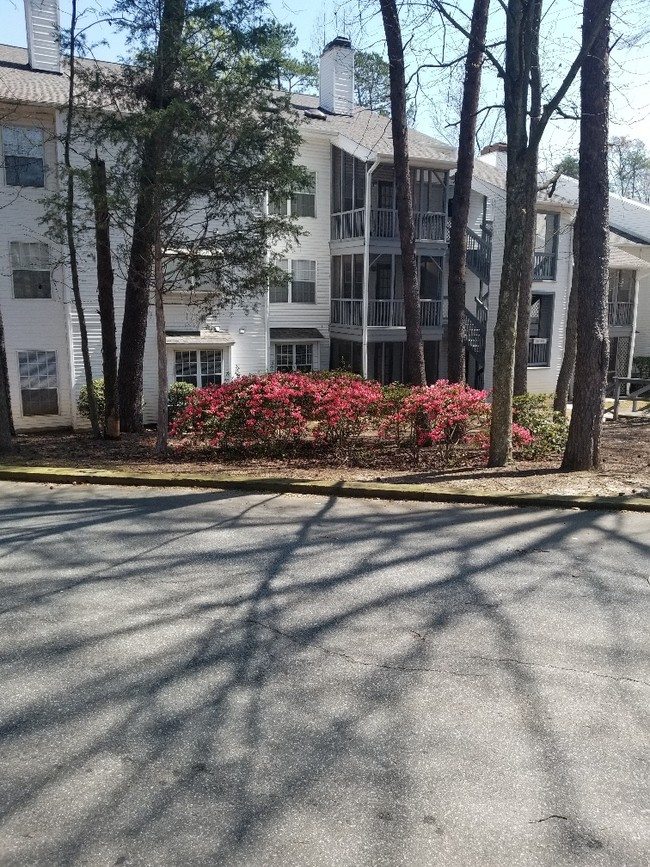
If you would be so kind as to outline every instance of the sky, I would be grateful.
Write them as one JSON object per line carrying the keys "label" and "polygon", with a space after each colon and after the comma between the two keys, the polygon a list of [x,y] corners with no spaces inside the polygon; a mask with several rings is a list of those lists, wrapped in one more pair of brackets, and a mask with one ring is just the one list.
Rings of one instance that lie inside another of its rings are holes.
{"label": "sky", "polygon": [[[616,43],[611,56],[611,102],[610,135],[642,139],[650,149],[650,30],[647,23],[647,0],[614,0],[613,29]],[[384,53],[383,34],[377,1],[369,0],[351,0],[327,5],[328,12],[313,0],[270,0],[270,12],[282,23],[294,25],[299,41],[296,51],[318,51],[325,41],[337,35],[350,35],[356,48]],[[580,39],[580,0],[546,0],[541,54],[545,80],[550,94],[575,55]],[[453,143],[461,69],[451,75],[445,70],[422,70],[417,91],[417,129]],[[448,61],[462,53],[462,43],[454,33],[441,27],[438,20],[429,18],[403,22],[403,33],[412,46],[409,58],[411,74],[418,66]],[[541,163],[552,164],[567,152],[577,151],[579,139],[577,121],[558,120],[550,125],[541,148]],[[23,0],[4,0],[2,42],[14,45],[26,45]],[[116,59],[126,52],[121,38],[105,27],[92,30],[109,44],[96,46],[96,56],[101,59]],[[503,126],[499,111],[482,112],[484,125],[480,135],[481,144],[503,139]],[[482,99],[484,106],[501,103],[500,82],[486,65],[484,74]],[[502,38],[503,20],[500,6],[493,0],[488,40],[496,43]],[[61,25],[69,19],[69,0],[61,0]],[[94,8],[110,9],[110,0],[96,0]],[[461,9],[471,10],[471,0],[458,0]],[[575,87],[571,98],[577,104],[577,91]]]}

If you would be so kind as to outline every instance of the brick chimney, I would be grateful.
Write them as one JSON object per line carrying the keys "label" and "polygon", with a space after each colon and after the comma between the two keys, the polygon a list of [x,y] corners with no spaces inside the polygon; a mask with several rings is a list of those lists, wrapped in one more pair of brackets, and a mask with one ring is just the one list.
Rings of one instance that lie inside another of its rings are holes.
{"label": "brick chimney", "polygon": [[338,36],[326,45],[320,58],[320,106],[323,110],[332,114],[345,115],[351,115],[354,105],[354,52],[350,39]]}
{"label": "brick chimney", "polygon": [[59,39],[59,11],[58,0],[24,0],[27,31],[28,61],[31,68],[35,70],[57,73],[61,71],[60,62]]}

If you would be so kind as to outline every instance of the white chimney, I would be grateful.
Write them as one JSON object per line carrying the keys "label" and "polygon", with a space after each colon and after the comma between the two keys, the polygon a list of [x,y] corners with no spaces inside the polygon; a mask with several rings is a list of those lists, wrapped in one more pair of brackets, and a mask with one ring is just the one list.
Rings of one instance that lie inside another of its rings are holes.
{"label": "white chimney", "polygon": [[26,17],[28,56],[29,64],[32,69],[49,72],[60,73],[59,28],[59,13],[58,0],[24,0]]}
{"label": "white chimney", "polygon": [[324,49],[320,59],[320,107],[327,112],[340,115],[351,115],[354,105],[354,53],[350,40],[344,37],[335,37]]}
{"label": "white chimney", "polygon": [[507,170],[507,144],[500,142],[485,147],[481,150],[480,159],[484,162],[504,172]]}

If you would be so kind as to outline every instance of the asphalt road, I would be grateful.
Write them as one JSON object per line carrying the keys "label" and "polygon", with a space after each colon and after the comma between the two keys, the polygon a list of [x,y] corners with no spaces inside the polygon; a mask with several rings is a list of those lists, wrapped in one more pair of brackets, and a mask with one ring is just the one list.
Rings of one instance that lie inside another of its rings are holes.
{"label": "asphalt road", "polygon": [[210,492],[0,484],[0,866],[5,867],[115,867],[119,865],[251,867],[475,867],[650,865],[650,515],[500,509]]}

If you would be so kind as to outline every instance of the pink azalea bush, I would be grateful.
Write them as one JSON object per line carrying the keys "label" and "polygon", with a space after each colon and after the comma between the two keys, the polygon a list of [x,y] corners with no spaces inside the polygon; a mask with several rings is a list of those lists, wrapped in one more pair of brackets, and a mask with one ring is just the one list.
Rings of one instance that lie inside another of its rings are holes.
{"label": "pink azalea bush", "polygon": [[[488,441],[487,425],[491,414],[486,392],[441,380],[428,387],[411,387],[395,384],[385,387],[352,374],[330,373],[320,374],[276,373],[262,376],[245,376],[220,386],[210,386],[192,391],[171,426],[171,435],[192,445],[201,444],[211,448],[234,452],[245,450],[263,454],[282,453],[310,440],[320,447],[341,452],[350,450],[362,436],[377,432],[377,438],[366,437],[366,444],[393,444],[399,448],[407,447],[416,457],[422,447],[436,446],[444,460],[449,461],[453,450],[462,445],[484,449]],[[526,450],[533,441],[530,430],[513,423],[513,443],[516,450]]]}
{"label": "pink azalea bush", "polygon": [[398,403],[393,412],[386,415],[379,428],[379,437],[407,445],[414,451],[424,446],[436,445],[442,446],[447,454],[451,447],[462,443],[471,445],[491,414],[486,392],[474,389],[462,383],[450,383],[445,380],[440,380],[433,385],[426,387],[415,387]]}

